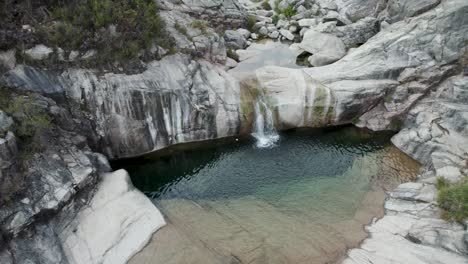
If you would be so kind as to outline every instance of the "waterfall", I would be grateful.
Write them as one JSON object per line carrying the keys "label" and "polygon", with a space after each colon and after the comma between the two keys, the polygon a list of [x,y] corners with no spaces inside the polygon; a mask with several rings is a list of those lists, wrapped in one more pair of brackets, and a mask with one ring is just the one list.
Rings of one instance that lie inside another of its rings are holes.
{"label": "waterfall", "polygon": [[259,148],[264,148],[271,147],[275,146],[275,143],[279,140],[279,136],[275,128],[272,113],[267,105],[263,96],[259,96],[255,103],[255,121],[252,134],[257,140],[256,146]]}

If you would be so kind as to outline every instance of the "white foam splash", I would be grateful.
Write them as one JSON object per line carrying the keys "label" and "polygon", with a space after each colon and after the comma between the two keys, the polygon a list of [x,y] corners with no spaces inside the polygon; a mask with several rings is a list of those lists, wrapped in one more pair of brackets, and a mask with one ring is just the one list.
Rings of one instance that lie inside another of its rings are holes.
{"label": "white foam splash", "polygon": [[270,148],[276,146],[276,142],[278,141],[280,137],[275,128],[272,113],[271,111],[265,102],[263,97],[259,97],[255,104],[255,121],[252,135],[257,139],[256,146],[259,148]]}

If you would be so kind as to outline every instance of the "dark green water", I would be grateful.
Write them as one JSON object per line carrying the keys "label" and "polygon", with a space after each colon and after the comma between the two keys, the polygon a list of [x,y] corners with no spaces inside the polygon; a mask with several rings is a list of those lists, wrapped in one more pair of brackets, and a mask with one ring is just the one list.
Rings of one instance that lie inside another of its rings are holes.
{"label": "dark green water", "polygon": [[[182,247],[203,241],[203,248],[208,248],[210,252],[218,252],[222,264],[229,256],[234,255],[246,263],[251,261],[248,251],[262,247],[262,258],[267,258],[270,264],[273,259],[284,258],[280,263],[298,263],[302,261],[313,263],[325,263],[344,253],[347,247],[357,245],[366,235],[362,226],[383,212],[382,206],[385,196],[383,188],[389,188],[416,175],[418,165],[393,147],[390,142],[391,133],[371,133],[351,127],[343,127],[332,129],[302,129],[283,132],[277,146],[270,148],[257,148],[252,138],[228,139],[177,146],[136,159],[121,161],[117,166],[129,170],[134,185],[150,197],[175,229],[189,237],[176,242],[173,235],[163,238]],[[177,251],[170,254],[185,254]],[[163,252],[172,252],[169,248]]]}
{"label": "dark green water", "polygon": [[254,194],[269,186],[279,184],[293,184],[308,179],[327,177],[340,177],[351,167],[356,159],[381,150],[390,144],[391,133],[376,133],[372,134],[350,127],[331,130],[321,130],[303,129],[284,132],[278,145],[273,148],[256,148],[251,138],[242,138],[237,141],[233,138],[176,147],[159,153],[138,158],[119,162],[118,167],[128,169],[135,186],[152,198],[171,198],[180,197],[190,199],[224,199]]}

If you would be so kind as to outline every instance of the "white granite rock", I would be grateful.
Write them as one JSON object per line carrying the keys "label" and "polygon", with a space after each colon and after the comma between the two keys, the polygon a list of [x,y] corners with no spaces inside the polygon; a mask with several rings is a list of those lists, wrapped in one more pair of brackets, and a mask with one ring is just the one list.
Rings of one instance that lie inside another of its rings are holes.
{"label": "white granite rock", "polygon": [[0,51],[0,70],[2,65],[5,69],[9,70],[13,69],[16,65],[16,56],[15,58],[16,51],[13,49],[5,51]]}
{"label": "white granite rock", "polygon": [[69,61],[74,61],[78,58],[79,54],[79,52],[77,51],[72,50],[69,55],[68,58]]}
{"label": "white granite rock", "polygon": [[43,60],[48,58],[49,56],[53,51],[52,49],[44,45],[40,44],[41,45],[37,45],[34,47],[25,51],[25,54],[29,56],[31,59],[36,60]]}
{"label": "white granite rock", "polygon": [[309,30],[305,32],[302,42],[300,44],[302,49],[314,55],[309,58],[309,62],[314,66],[320,66],[332,63],[342,58],[346,53],[346,48],[342,40],[337,37],[333,35],[324,33],[320,33],[314,30]]}
{"label": "white granite rock", "polygon": [[318,23],[317,19],[315,18],[312,18],[308,19],[302,19],[298,21],[299,26],[302,27],[312,27],[317,25]]}
{"label": "white granite rock", "polygon": [[99,185],[97,190],[88,207],[84,208],[77,216],[74,223],[68,226],[60,235],[65,253],[70,263],[75,264],[108,264],[124,264],[136,253],[144,247],[154,232],[165,225],[165,220],[159,211],[145,195],[132,186],[128,173],[124,169],[102,175],[102,181]]}
{"label": "white granite rock", "polygon": [[276,39],[279,37],[280,33],[278,31],[274,31],[268,34],[269,38]]}
{"label": "white granite rock", "polygon": [[281,35],[285,37],[286,39],[290,40],[294,40],[294,36],[290,31],[285,29],[282,29],[279,31]]}
{"label": "white granite rock", "polygon": [[225,66],[230,69],[231,68],[232,68],[236,67],[238,63],[234,59],[230,58],[228,58],[227,57]]}
{"label": "white granite rock", "polygon": [[251,33],[249,30],[241,28],[237,29],[237,32],[244,36],[244,38],[248,39],[250,37]]}
{"label": "white granite rock", "polygon": [[96,50],[89,50],[80,58],[85,59],[90,59],[96,56],[97,53]]}

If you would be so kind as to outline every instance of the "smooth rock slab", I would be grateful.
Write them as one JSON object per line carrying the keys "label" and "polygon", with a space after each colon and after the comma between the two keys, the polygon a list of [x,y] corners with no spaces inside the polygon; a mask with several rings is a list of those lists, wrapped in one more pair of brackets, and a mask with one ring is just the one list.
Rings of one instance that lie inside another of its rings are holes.
{"label": "smooth rock slab", "polygon": [[74,222],[70,225],[59,235],[69,262],[79,264],[105,263],[113,264],[126,263],[132,256],[143,248],[149,240],[154,232],[166,224],[164,219],[159,211],[143,193],[133,187],[128,174],[125,170],[119,170],[112,173],[103,174],[101,182],[96,193],[88,206],[79,213]]}
{"label": "smooth rock slab", "polygon": [[445,263],[458,264],[466,264],[467,260],[465,256],[436,247],[413,243],[409,239],[405,238],[408,234],[409,230],[413,228],[418,229],[418,223],[421,219],[409,216],[385,216],[367,229],[370,233],[370,237],[363,242],[359,248],[348,251],[347,257],[342,264],[435,264]]}

